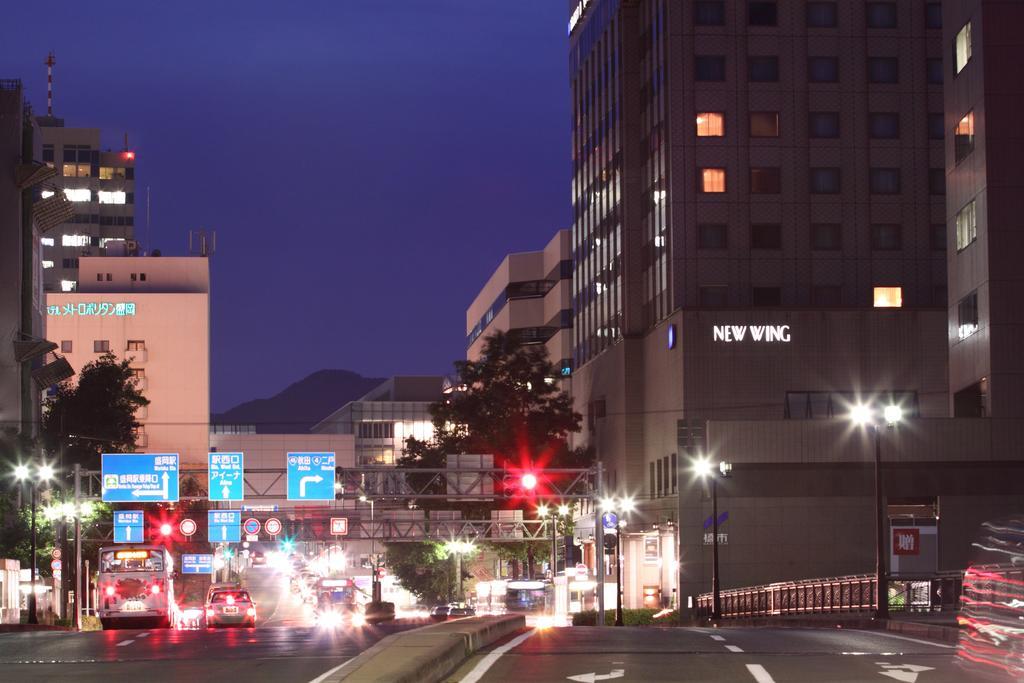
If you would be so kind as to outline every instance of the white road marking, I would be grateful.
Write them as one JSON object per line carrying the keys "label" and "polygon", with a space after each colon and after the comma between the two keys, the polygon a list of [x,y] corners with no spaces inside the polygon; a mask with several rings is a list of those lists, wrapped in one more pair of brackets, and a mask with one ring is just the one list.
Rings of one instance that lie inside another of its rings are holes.
{"label": "white road marking", "polygon": [[145,632],[138,635],[137,638],[145,638],[151,635],[150,632]]}
{"label": "white road marking", "polygon": [[733,645],[725,645],[724,647],[731,652],[736,653],[742,653],[743,651],[740,647]]}
{"label": "white road marking", "polygon": [[352,662],[355,658],[350,658],[341,664],[325,672],[316,678],[309,682],[312,683],[321,683],[333,674],[339,671],[346,666]]}
{"label": "white road marking", "polygon": [[766,671],[762,665],[756,664],[747,664],[746,667],[757,683],[775,683],[775,682],[771,675]]}
{"label": "white road marking", "polygon": [[497,661],[500,657],[512,649],[516,647],[536,633],[537,629],[532,629],[497,648],[492,652],[487,655],[474,667],[466,677],[462,679],[461,683],[477,683]]}
{"label": "white road marking", "polygon": [[125,640],[118,643],[117,644],[118,647],[122,647],[133,643],[135,641],[132,639],[127,639],[129,640]]}
{"label": "white road marking", "polygon": [[857,629],[858,632],[877,635],[881,636],[930,646],[939,648],[950,649],[956,649],[956,646],[918,639],[894,634],[884,631],[877,631],[861,630]]}
{"label": "white road marking", "polygon": [[716,641],[723,641],[726,639],[725,638],[719,635],[711,635],[710,638]]}

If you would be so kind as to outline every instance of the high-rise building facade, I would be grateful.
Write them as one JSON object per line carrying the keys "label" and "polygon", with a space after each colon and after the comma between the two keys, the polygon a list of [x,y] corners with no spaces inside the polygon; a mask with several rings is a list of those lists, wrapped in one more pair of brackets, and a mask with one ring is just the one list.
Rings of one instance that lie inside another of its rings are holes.
{"label": "high-rise building facade", "polygon": [[1007,0],[943,0],[943,45],[945,88],[945,150],[947,182],[946,223],[948,228],[950,387],[954,415],[966,417],[1024,417],[1024,365],[1019,346],[1024,332],[1024,275],[1017,260],[1024,247],[1020,216],[1024,213],[1024,174],[1020,170],[1020,159],[1024,151],[1024,138],[1018,118],[1024,107],[1024,84],[1018,63],[1024,47],[1019,28],[1024,24],[1024,3]]}
{"label": "high-rise building facade", "polygon": [[37,117],[42,143],[42,160],[57,170],[57,176],[44,183],[42,192],[43,198],[54,192],[64,192],[75,208],[72,220],[52,230],[43,238],[44,285],[47,292],[75,291],[79,281],[79,259],[84,256],[94,256],[134,254],[137,250],[134,240],[135,173],[135,152],[131,150],[111,151],[101,149],[99,128],[65,128],[63,119],[50,116]]}

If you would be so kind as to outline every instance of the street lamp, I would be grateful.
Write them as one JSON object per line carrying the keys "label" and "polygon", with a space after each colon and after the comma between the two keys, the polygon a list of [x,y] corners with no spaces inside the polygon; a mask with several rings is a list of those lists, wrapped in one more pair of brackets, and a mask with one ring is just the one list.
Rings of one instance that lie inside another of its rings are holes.
{"label": "street lamp", "polygon": [[716,620],[721,619],[720,571],[719,566],[718,517],[717,492],[717,479],[730,476],[732,464],[725,461],[719,462],[717,468],[709,457],[701,457],[693,461],[693,472],[704,481],[710,480],[712,504],[712,544],[713,548],[712,583],[712,610],[711,619]]}
{"label": "street lamp", "polygon": [[372,569],[371,586],[372,601],[376,603],[381,601],[381,595],[380,584],[378,576],[378,564],[375,551],[374,509],[374,500],[368,497],[365,493],[361,493],[359,497],[359,501],[365,503],[369,503],[371,511],[370,521],[371,521],[370,531],[371,535],[371,551],[370,556]]}
{"label": "street lamp", "polygon": [[37,549],[37,526],[36,522],[37,508],[37,492],[39,485],[48,483],[54,476],[53,467],[45,463],[36,466],[36,476],[32,478],[30,466],[23,464],[18,464],[14,470],[14,477],[22,484],[27,480],[31,488],[31,545],[30,592],[27,600],[28,612],[27,623],[32,624],[38,624],[36,597]]}
{"label": "street lamp", "polygon": [[[850,412],[850,419],[863,428],[870,428],[874,433],[874,463],[876,530],[876,610],[875,615],[877,619],[887,619],[889,615],[888,608],[888,579],[886,571],[885,558],[883,491],[881,465],[881,430],[873,410],[864,403],[853,406]],[[888,427],[893,427],[903,420],[903,409],[894,403],[883,408],[882,417]]]}
{"label": "street lamp", "polygon": [[472,542],[466,541],[450,541],[445,544],[445,548],[448,554],[456,556],[457,578],[457,590],[456,601],[460,603],[464,602],[462,574],[462,556],[475,552],[475,546]]}
{"label": "street lamp", "polygon": [[617,499],[611,498],[601,499],[601,508],[606,517],[612,517],[615,522],[602,520],[606,528],[610,528],[609,524],[613,524],[615,528],[616,585],[616,611],[615,626],[624,626],[622,599],[622,575],[624,560],[621,542],[621,535],[627,521],[618,519],[618,513],[628,514],[636,509],[634,498],[626,496]]}

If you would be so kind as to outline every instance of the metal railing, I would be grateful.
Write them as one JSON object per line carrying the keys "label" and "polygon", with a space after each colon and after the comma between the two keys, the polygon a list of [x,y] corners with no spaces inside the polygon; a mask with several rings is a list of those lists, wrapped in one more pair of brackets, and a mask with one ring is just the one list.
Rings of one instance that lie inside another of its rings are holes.
{"label": "metal railing", "polygon": [[[811,579],[776,583],[721,591],[721,616],[727,618],[844,613],[872,613],[876,606],[876,578],[873,574]],[[964,572],[947,572],[924,577],[889,577],[889,612],[914,611],[940,611],[958,608]],[[696,606],[698,617],[709,617],[712,612],[712,593],[697,596]]]}

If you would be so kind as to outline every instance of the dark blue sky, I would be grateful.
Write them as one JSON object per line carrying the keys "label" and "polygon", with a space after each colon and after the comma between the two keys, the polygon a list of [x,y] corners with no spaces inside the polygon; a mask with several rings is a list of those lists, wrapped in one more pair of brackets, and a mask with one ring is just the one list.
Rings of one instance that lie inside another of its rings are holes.
{"label": "dark blue sky", "polygon": [[89,2],[9,3],[0,26],[0,78],[22,78],[36,111],[45,113],[45,55],[55,50],[55,112],[70,126],[102,127],[106,146],[119,146],[124,131],[138,153],[136,235],[145,242],[145,187],[152,193],[152,245],[167,254],[184,253],[188,229],[216,229],[218,250],[213,259],[212,401],[215,410],[271,394],[318,368],[348,368],[366,375],[443,373],[464,351],[465,308],[506,252],[538,249],[569,220],[569,109],[565,2],[550,0],[305,0],[301,2]]}

